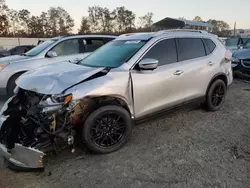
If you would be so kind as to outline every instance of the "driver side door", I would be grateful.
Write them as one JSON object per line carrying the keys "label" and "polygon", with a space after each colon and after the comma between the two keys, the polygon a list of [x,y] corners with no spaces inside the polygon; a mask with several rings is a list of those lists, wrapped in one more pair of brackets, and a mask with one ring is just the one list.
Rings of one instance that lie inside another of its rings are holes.
{"label": "driver side door", "polygon": [[171,39],[164,39],[158,42],[150,49],[144,55],[141,60],[147,58],[151,58],[155,59],[159,61],[158,67],[154,70],[140,70],[138,64],[135,67],[131,72],[133,87],[135,113],[136,119],[147,115],[164,109],[181,103],[184,101],[185,95],[182,91],[182,76],[181,67],[178,62],[177,53],[176,42],[173,38]]}

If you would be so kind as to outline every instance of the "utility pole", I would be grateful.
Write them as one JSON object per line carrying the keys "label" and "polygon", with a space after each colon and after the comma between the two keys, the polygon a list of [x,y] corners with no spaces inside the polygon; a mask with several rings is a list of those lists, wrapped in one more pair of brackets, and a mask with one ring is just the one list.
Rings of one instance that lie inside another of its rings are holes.
{"label": "utility pole", "polygon": [[236,21],[234,24],[234,37],[236,34]]}

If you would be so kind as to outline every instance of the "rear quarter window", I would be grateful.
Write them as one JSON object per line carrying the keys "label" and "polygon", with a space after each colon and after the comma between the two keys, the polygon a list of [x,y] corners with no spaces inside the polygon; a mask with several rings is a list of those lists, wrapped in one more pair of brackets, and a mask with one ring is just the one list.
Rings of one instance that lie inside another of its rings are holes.
{"label": "rear quarter window", "polygon": [[210,39],[203,39],[206,45],[207,49],[207,54],[211,54],[214,50],[216,48],[216,44]]}

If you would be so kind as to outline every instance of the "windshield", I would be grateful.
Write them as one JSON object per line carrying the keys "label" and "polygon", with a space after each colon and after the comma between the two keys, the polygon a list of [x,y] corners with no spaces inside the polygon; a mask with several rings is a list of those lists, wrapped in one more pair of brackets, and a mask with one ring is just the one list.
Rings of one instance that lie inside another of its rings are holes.
{"label": "windshield", "polygon": [[243,48],[248,49],[250,48],[250,38],[243,44]]}
{"label": "windshield", "polygon": [[135,40],[117,40],[108,43],[91,54],[86,58],[79,62],[80,65],[83,65],[95,67],[107,67],[114,68],[119,66],[130,59],[146,42],[147,41]]}
{"label": "windshield", "polygon": [[237,46],[238,42],[239,39],[237,38],[230,38],[232,39],[228,39],[225,41],[225,45],[228,47],[230,47]]}
{"label": "windshield", "polygon": [[58,40],[48,40],[44,42],[35,47],[26,53],[24,54],[27,56],[35,56],[42,52],[42,51],[48,47],[52,44],[56,42]]}

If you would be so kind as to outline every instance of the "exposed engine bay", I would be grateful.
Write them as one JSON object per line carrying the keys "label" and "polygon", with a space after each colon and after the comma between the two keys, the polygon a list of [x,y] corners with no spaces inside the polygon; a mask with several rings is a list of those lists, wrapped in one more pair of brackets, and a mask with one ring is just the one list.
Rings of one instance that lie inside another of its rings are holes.
{"label": "exposed engine bay", "polygon": [[[13,96],[2,110],[0,125],[0,143],[6,148],[8,155],[17,152],[14,150],[20,150],[19,153],[30,152],[35,152],[21,159],[19,154],[16,159],[12,159],[15,163],[20,163],[22,167],[37,168],[43,168],[42,160],[44,153],[56,149],[57,145],[63,142],[69,144],[74,149],[74,142],[75,132],[73,128],[74,126],[73,122],[76,123],[72,118],[73,110],[69,104],[70,96],[60,99],[61,98],[54,99],[53,103],[54,105],[49,104],[52,99],[50,95],[37,94],[36,92],[19,89],[19,91]],[[31,162],[29,161],[33,159],[37,161]],[[35,155],[41,156],[39,158]],[[30,165],[36,165],[34,166],[28,166]]]}

